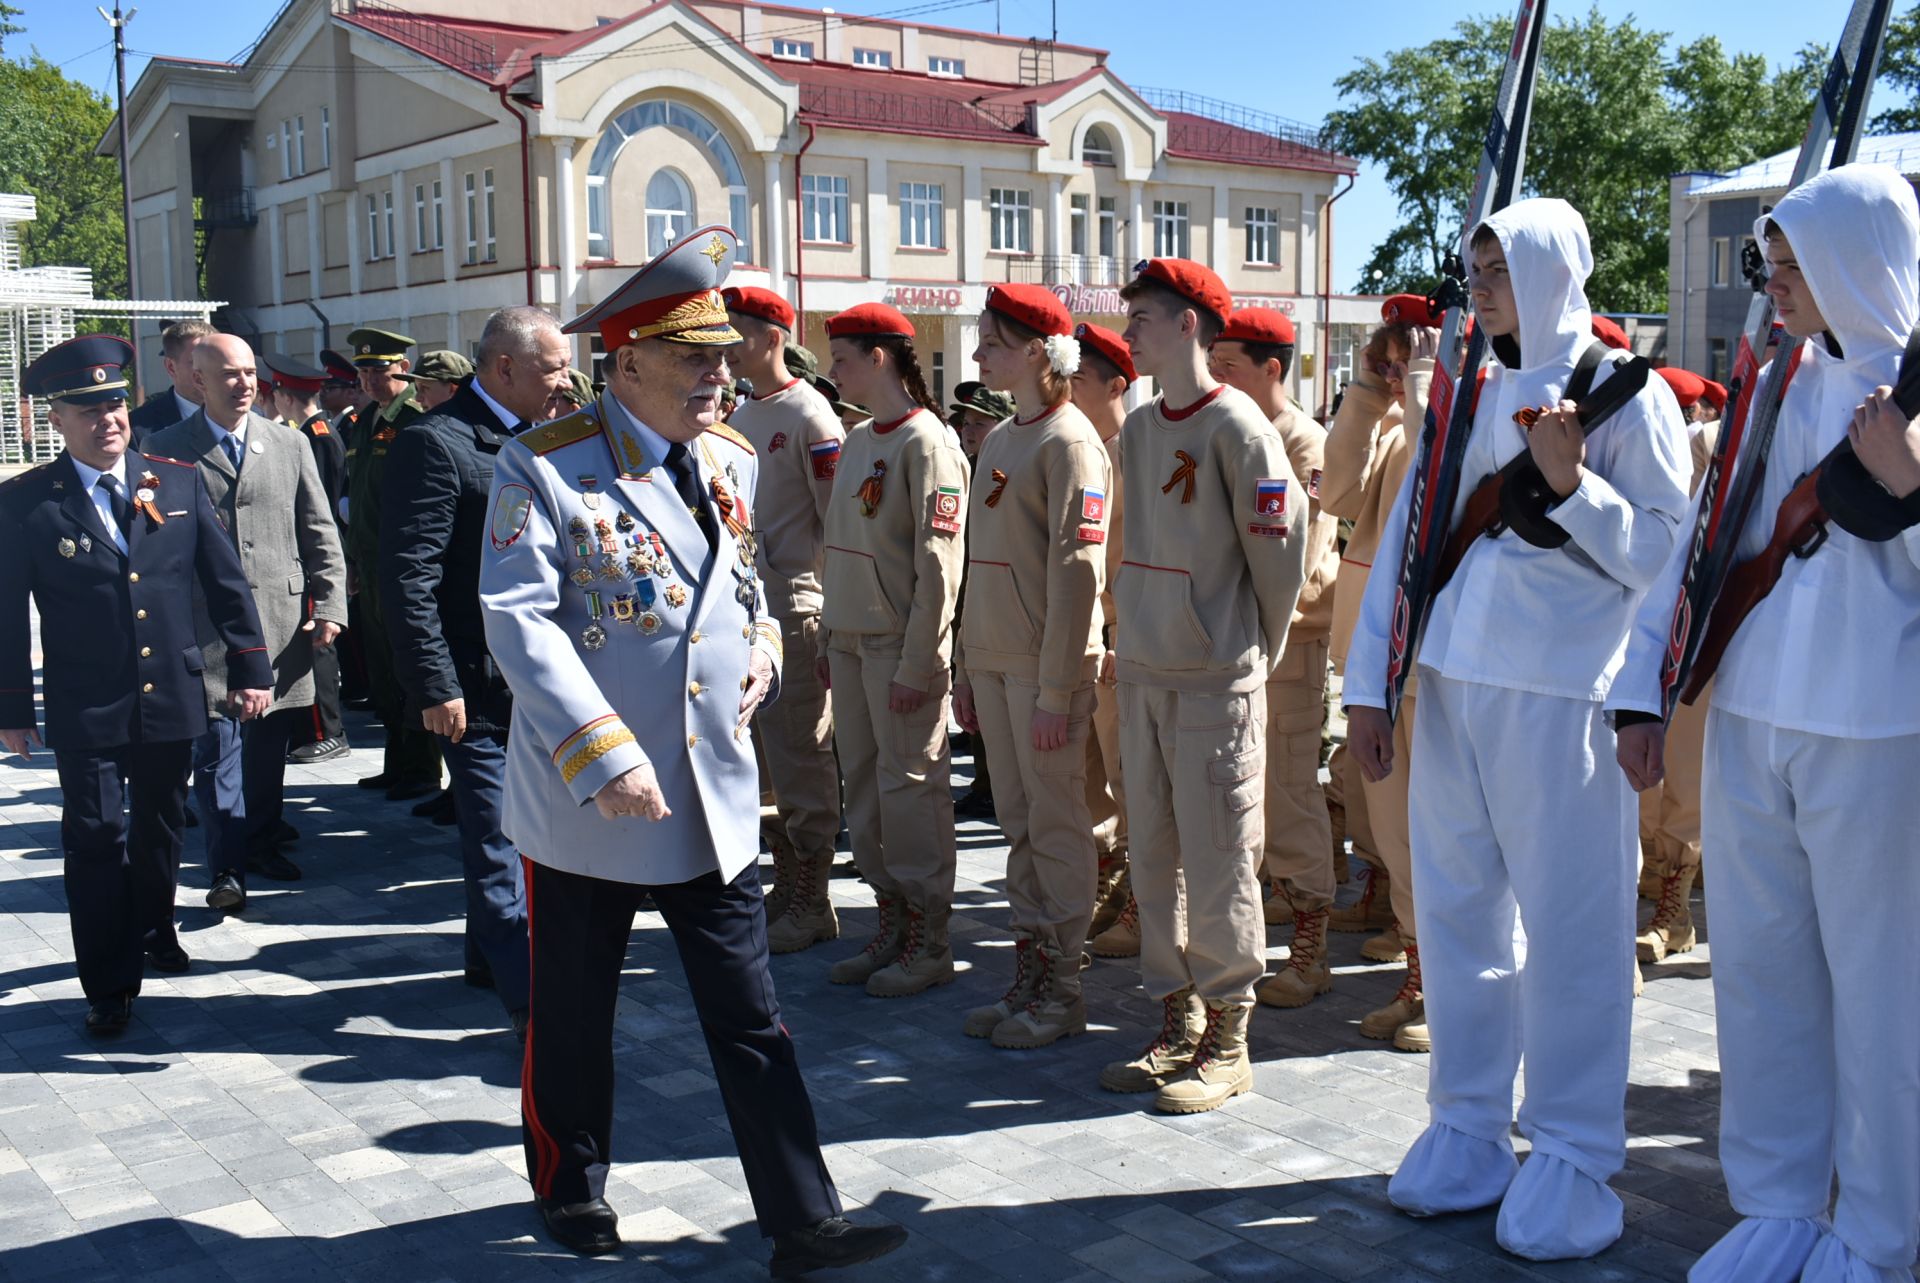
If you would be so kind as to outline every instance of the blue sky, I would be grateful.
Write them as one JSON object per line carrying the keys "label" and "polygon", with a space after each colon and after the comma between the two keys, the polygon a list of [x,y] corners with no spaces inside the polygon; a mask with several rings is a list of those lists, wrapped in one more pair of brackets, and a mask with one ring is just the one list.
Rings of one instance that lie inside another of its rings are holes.
{"label": "blue sky", "polygon": [[[1134,0],[1056,0],[1060,39],[1107,49],[1116,73],[1136,83],[1184,90],[1315,123],[1340,102],[1333,81],[1363,58],[1435,39],[1466,13],[1511,13],[1512,0],[1377,0],[1363,4],[1281,2],[1183,5]],[[1849,6],[1842,0],[1668,0],[1656,5],[1597,0],[1600,11],[1614,21],[1633,14],[1646,27],[1669,30],[1680,43],[1713,32],[1729,48],[1764,54],[1777,66],[1807,42],[1832,42]],[[277,12],[282,0],[143,0],[129,30],[128,48],[143,52],[226,59],[243,49]],[[110,32],[89,0],[12,0],[24,10],[25,35],[11,38],[14,51],[33,46],[76,78],[113,93]],[[1397,222],[1393,196],[1378,176],[1363,170],[1356,187],[1337,206],[1334,285],[1349,289],[1371,248]],[[925,21],[992,31],[997,13],[1002,30],[1010,34],[1046,36],[1054,10],[1047,0],[980,0],[924,14]],[[903,0],[840,0],[840,11],[890,15],[905,7]],[[1585,14],[1585,4],[1555,2],[1554,15]],[[608,13],[625,12],[641,0],[605,0]],[[145,58],[129,58],[130,85]]]}

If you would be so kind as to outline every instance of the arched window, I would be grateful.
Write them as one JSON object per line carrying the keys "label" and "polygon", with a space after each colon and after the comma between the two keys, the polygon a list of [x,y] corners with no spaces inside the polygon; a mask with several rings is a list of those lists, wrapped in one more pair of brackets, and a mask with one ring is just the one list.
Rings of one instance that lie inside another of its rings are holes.
{"label": "arched window", "polygon": [[683,177],[669,167],[656,171],[648,181],[645,194],[645,210],[648,258],[656,257],[694,227],[695,213],[689,188]]}
{"label": "arched window", "polygon": [[[593,258],[613,258],[608,181],[618,155],[630,139],[650,128],[667,127],[682,131],[702,147],[712,159],[729,193],[728,222],[739,238],[738,261],[752,262],[749,195],[743,170],[727,138],[709,118],[685,103],[671,99],[649,99],[624,109],[609,121],[590,158],[586,183],[588,223],[588,255]],[[658,251],[653,246],[656,173],[647,190],[649,257]],[[692,204],[684,180],[674,175],[680,186],[684,207],[691,218]],[[679,226],[681,233],[691,229],[691,220]]]}
{"label": "arched window", "polygon": [[1110,136],[1103,127],[1096,125],[1088,128],[1083,140],[1082,149],[1082,159],[1087,164],[1111,167],[1115,165],[1114,147]]}

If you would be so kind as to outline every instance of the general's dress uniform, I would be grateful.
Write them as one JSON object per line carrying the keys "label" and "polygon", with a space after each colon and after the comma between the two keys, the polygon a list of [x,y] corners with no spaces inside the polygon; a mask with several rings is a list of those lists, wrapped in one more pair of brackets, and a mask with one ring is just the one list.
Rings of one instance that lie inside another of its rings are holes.
{"label": "general's dress uniform", "polygon": [[[1267,680],[1282,651],[1302,582],[1307,542],[1306,505],[1278,434],[1250,397],[1218,385],[1193,406],[1168,407],[1159,398],[1130,412],[1121,434],[1128,542],[1116,586],[1121,737],[1126,769],[1133,883],[1141,915],[1143,984],[1166,1009],[1162,1033],[1138,1059],[1109,1065],[1100,1079],[1109,1090],[1158,1091],[1157,1108],[1190,1113],[1217,1107],[1252,1084],[1245,1036],[1255,985],[1264,971],[1265,934],[1259,873],[1262,850]],[[1187,259],[1154,259],[1143,266],[1141,277],[1225,322],[1232,297],[1215,273]]]}
{"label": "general's dress uniform", "polygon": [[[143,950],[159,970],[180,971],[189,964],[173,928],[174,898],[192,742],[208,724],[202,658],[192,601],[196,587],[226,647],[231,685],[256,691],[273,683],[265,644],[240,562],[193,466],[127,451],[103,474],[67,454],[0,486],[0,538],[9,553],[0,559],[0,728],[30,731],[35,725],[30,604],[38,609],[43,640],[46,741],[54,754],[63,795],[64,881],[80,981],[91,1008],[87,1026],[100,1033],[123,1029],[143,975]],[[87,336],[56,346],[29,366],[21,382],[26,395],[84,405],[124,403],[133,349],[117,337]]]}
{"label": "general's dress uniform", "polygon": [[[968,593],[962,617],[957,668],[968,687],[994,775],[997,819],[1008,840],[1007,888],[1015,939],[1014,976],[1002,999],[968,1013],[964,1031],[1003,1047],[1033,1048],[1086,1031],[1086,1009],[1080,981],[1080,959],[1094,907],[1098,859],[1086,796],[1085,775],[1101,643],[1097,601],[1103,584],[1110,467],[1097,433],[1084,414],[1065,400],[1023,418],[1017,414],[994,427],[980,447],[968,505]],[[1047,338],[1049,360],[1062,380],[1078,365],[1070,315],[1050,289],[1018,284],[989,287],[985,308]],[[1065,743],[1043,752],[1034,745],[1033,718],[1041,712],[1065,717]],[[1056,348],[1072,359],[1062,372]]]}
{"label": "general's dress uniform", "polygon": [[[953,977],[947,929],[957,871],[947,732],[952,627],[963,564],[968,468],[955,435],[932,413],[918,408],[899,420],[872,423],[848,433],[826,519],[823,626],[827,631],[838,750],[845,782],[848,825],[857,867],[875,891],[880,910],[879,932],[863,951],[836,964],[830,976],[835,983],[863,983],[877,996],[915,992]],[[867,303],[832,318],[827,331],[834,338],[914,333],[910,321],[889,306]],[[888,706],[891,683],[927,693],[914,713],[893,713]]]}
{"label": "general's dress uniform", "polygon": [[[754,446],[759,462],[759,484],[755,502],[756,559],[771,613],[781,630],[784,650],[780,699],[755,717],[754,741],[773,793],[776,815],[762,825],[762,836],[775,861],[777,906],[770,904],[769,948],[775,953],[795,952],[839,935],[828,883],[841,817],[839,772],[833,749],[833,719],[828,693],[819,677],[824,526],[846,431],[824,396],[797,373],[785,384],[741,399],[727,422]],[[760,287],[733,287],[723,293],[730,312],[753,317],[791,333],[795,313],[783,297]]]}

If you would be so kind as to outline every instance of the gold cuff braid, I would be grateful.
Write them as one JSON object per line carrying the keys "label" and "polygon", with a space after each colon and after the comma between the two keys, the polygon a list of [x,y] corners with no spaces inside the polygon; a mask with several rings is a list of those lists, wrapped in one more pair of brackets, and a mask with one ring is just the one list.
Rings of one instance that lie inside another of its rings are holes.
{"label": "gold cuff braid", "polygon": [[624,726],[616,723],[604,729],[574,751],[560,766],[564,782],[570,785],[578,775],[605,755],[624,745],[636,742],[633,733]]}

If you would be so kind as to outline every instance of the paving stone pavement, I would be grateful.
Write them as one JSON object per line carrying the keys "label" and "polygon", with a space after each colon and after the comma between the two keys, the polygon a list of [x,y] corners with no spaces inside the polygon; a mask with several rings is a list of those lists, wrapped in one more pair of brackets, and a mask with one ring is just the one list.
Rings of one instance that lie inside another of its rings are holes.
{"label": "paving stone pavement", "polygon": [[[378,767],[377,734],[356,714],[352,757],[288,773],[288,819],[300,829],[300,883],[257,882],[245,916],[224,919],[205,908],[201,837],[190,830],[178,904],[191,971],[149,978],[125,1037],[89,1041],[71,955],[58,858],[59,797],[49,754],[0,766],[0,1270],[6,1279],[294,1279],[763,1278],[765,1257],[676,955],[657,915],[637,918],[618,1012],[616,1161],[608,1192],[630,1245],[613,1258],[577,1260],[539,1238],[523,1172],[517,1108],[518,1055],[495,998],[461,983],[463,902],[455,837],[353,783]],[[779,994],[813,1094],[830,1167],[856,1217],[908,1225],[910,1245],[848,1280],[1043,1280],[1047,1283],[1171,1283],[1209,1279],[1631,1283],[1676,1279],[1732,1219],[1714,1156],[1718,1080],[1707,947],[1653,969],[1635,1014],[1624,1239],[1596,1260],[1534,1267],[1497,1250],[1491,1214],[1415,1222],[1386,1205],[1386,1176],[1423,1124],[1426,1061],[1360,1038],[1357,1021],[1396,990],[1403,971],[1362,962],[1359,935],[1333,936],[1337,989],[1300,1012],[1259,1008],[1253,1022],[1256,1090],[1216,1113],[1178,1119],[1096,1087],[1099,1066],[1136,1050],[1157,1018],[1130,962],[1098,961],[1088,974],[1090,1034],[1038,1052],[1001,1052],[958,1031],[965,1008],[998,997],[1009,965],[1002,838],[993,826],[963,824],[955,940],[958,982],[915,999],[879,1001],[824,977],[843,944],[773,959]],[[842,864],[833,886],[848,938],[873,929],[872,895]]]}

